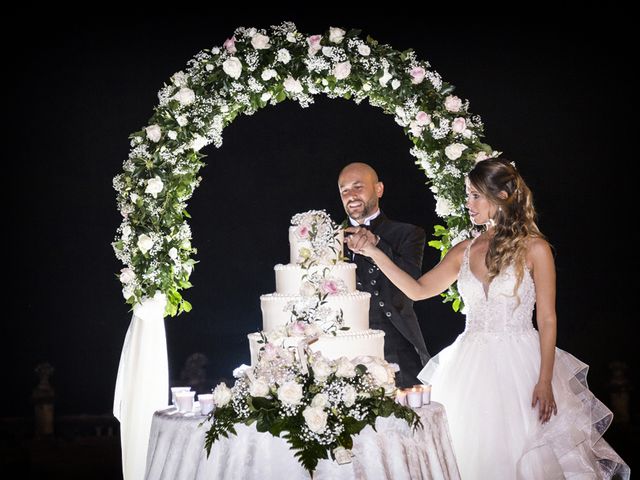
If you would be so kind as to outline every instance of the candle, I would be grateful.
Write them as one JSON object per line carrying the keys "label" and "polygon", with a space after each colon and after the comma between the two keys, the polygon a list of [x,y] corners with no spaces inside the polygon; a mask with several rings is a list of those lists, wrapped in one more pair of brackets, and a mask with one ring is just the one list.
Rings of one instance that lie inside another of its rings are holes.
{"label": "candle", "polygon": [[406,406],[407,404],[407,393],[404,391],[400,389],[396,389],[396,402],[401,405]]}
{"label": "candle", "polygon": [[423,404],[428,406],[431,402],[431,394],[432,386],[430,385],[423,385],[422,388],[423,400]]}
{"label": "candle", "polygon": [[407,390],[407,397],[408,405],[413,408],[418,408],[422,406],[422,390],[416,387]]}
{"label": "candle", "polygon": [[190,391],[192,387],[185,386],[187,387],[171,387],[172,401],[173,406],[174,405],[178,405],[176,403],[176,393],[182,391]]}
{"label": "candle", "polygon": [[194,404],[195,391],[180,391],[176,393],[176,405],[179,411],[179,412],[183,413],[192,412]]}
{"label": "candle", "polygon": [[208,415],[213,409],[213,394],[198,394],[198,399],[200,406],[202,415]]}

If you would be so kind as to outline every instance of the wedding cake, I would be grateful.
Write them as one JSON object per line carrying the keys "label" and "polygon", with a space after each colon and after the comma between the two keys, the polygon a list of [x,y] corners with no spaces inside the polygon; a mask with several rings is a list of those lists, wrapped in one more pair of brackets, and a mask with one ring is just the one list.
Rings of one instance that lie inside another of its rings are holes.
{"label": "wedding cake", "polygon": [[369,356],[384,359],[384,332],[369,329],[369,310],[370,294],[356,290],[356,264],[343,262],[343,231],[331,219],[325,211],[311,211],[293,216],[289,229],[290,263],[285,265],[279,264],[274,267],[276,280],[276,291],[260,297],[263,320],[263,331],[248,335],[250,346],[252,366],[256,364],[263,350],[273,347],[293,347],[310,338],[318,338],[309,346],[313,352],[320,352],[328,359],[337,359],[343,356],[352,359],[359,356]]}

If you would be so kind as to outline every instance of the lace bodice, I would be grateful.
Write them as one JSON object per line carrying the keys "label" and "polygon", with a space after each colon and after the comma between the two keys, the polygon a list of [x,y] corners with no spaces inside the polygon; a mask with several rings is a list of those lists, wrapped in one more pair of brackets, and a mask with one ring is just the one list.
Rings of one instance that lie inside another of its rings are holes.
{"label": "lace bodice", "polygon": [[465,333],[483,332],[490,333],[521,333],[534,331],[532,320],[533,309],[535,304],[535,286],[529,269],[525,267],[524,276],[515,296],[514,291],[516,280],[516,273],[513,264],[504,270],[490,283],[486,292],[483,284],[472,272],[469,265],[469,254],[472,241],[465,251],[458,278],[458,289],[465,304],[466,322]]}

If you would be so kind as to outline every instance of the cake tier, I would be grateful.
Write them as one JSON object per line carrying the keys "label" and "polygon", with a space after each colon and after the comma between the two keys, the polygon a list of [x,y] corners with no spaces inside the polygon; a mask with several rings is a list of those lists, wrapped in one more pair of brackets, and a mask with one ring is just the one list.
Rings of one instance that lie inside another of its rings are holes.
{"label": "cake tier", "polygon": [[341,280],[344,284],[348,292],[354,292],[356,288],[356,265],[352,263],[339,262],[334,265],[315,265],[307,269],[295,264],[291,264],[285,265],[279,264],[274,267],[276,279],[276,293],[280,294],[299,295],[303,277],[309,278],[317,274],[319,277],[336,280]]}
{"label": "cake tier", "polygon": [[[323,305],[329,308],[336,313],[342,310],[344,322],[343,326],[348,328],[353,332],[369,330],[369,317],[370,293],[357,291],[352,293],[330,295],[326,297],[326,303]],[[263,320],[263,331],[270,331],[275,330],[290,323],[292,316],[290,311],[285,311],[286,305],[290,302],[298,302],[303,298],[299,295],[291,295],[274,293],[263,295],[260,297]]]}
{"label": "cake tier", "polygon": [[309,240],[301,238],[296,232],[298,228],[297,226],[289,226],[289,233],[290,257],[290,263],[295,264],[301,263],[300,258],[300,249],[305,248],[314,254],[314,256],[318,262],[326,265],[330,265],[339,261],[342,256],[343,249],[344,235],[341,230],[336,237],[333,248],[327,248],[323,255],[321,252],[315,252],[313,246]]}
{"label": "cake tier", "polygon": [[[364,330],[366,331],[352,332],[348,331],[338,332],[336,336],[330,335],[323,335],[317,341],[310,345],[311,350],[315,352],[320,351],[324,357],[334,360],[344,356],[350,359],[360,356],[371,356],[384,359],[384,332],[377,330]],[[259,333],[253,333],[248,335],[250,345],[251,359],[251,364],[256,366],[258,358],[258,354],[263,344],[259,343],[261,336]],[[284,346],[289,347],[294,347],[304,337],[288,337],[284,339]]]}

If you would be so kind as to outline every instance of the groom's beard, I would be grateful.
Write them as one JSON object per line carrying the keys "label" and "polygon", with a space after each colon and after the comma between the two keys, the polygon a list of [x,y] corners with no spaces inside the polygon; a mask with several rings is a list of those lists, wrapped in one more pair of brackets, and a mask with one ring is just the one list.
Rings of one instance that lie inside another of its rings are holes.
{"label": "groom's beard", "polygon": [[363,201],[363,206],[361,212],[355,211],[351,212],[347,209],[347,214],[354,220],[359,221],[365,219],[377,210],[377,205],[376,198],[372,198],[369,202],[365,203]]}

